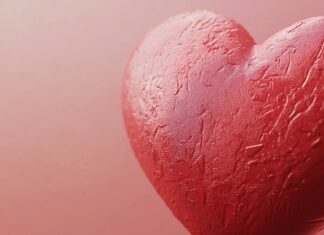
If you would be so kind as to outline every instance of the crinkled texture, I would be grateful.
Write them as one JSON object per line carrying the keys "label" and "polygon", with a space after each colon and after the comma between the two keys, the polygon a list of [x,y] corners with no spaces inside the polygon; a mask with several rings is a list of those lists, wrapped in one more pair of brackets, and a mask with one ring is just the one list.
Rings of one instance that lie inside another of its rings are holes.
{"label": "crinkled texture", "polygon": [[171,18],[148,34],[132,56],[125,75],[123,90],[123,108],[126,126],[133,149],[147,176],[178,219],[195,235],[284,235],[303,234],[317,229],[323,224],[324,210],[324,86],[324,17],[311,18],[297,23],[273,36],[261,45],[257,45],[244,28],[232,20],[209,12],[194,12]]}

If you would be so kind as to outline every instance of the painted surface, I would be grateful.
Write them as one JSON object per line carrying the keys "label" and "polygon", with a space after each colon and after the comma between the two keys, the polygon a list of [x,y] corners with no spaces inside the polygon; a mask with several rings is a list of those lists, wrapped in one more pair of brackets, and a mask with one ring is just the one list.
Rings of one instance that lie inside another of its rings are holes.
{"label": "painted surface", "polygon": [[324,163],[323,159],[324,147],[324,76],[322,72],[324,68],[324,17],[318,17],[298,22],[274,35],[262,44],[257,44],[243,27],[231,19],[204,10],[179,15],[166,21],[148,34],[133,55],[128,67],[123,88],[123,110],[128,131],[134,151],[146,174],[172,211],[193,235],[228,235],[233,234],[266,235],[281,234],[300,235],[323,226],[319,223],[324,215]]}

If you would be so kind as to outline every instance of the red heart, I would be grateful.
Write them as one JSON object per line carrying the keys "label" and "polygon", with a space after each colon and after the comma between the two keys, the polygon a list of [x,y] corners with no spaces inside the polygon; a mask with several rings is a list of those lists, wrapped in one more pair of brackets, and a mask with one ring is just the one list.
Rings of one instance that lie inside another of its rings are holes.
{"label": "red heart", "polygon": [[317,230],[323,224],[324,208],[324,86],[324,17],[319,17],[302,21],[280,32],[262,44],[258,46],[244,28],[232,20],[207,12],[197,12],[178,16],[167,21],[147,35],[143,42],[133,54],[125,78],[123,90],[123,110],[128,133],[133,148],[146,174],[179,220],[195,235],[280,235],[303,234]]}

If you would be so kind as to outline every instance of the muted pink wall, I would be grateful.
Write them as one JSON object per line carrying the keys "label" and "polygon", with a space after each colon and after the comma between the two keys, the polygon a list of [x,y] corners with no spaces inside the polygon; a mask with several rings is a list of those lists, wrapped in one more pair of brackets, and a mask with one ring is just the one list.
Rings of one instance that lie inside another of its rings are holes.
{"label": "muted pink wall", "polygon": [[183,235],[188,234],[185,230],[173,217],[147,181],[132,154],[124,132],[120,107],[120,87],[123,68],[130,52],[146,31],[166,18],[180,12],[197,9],[207,9],[230,16],[242,23],[260,42],[278,30],[298,20],[312,16],[324,15],[324,0],[274,0],[270,1],[250,0],[166,0],[162,1],[140,0],[0,0],[0,191],[0,235],[162,235]]}

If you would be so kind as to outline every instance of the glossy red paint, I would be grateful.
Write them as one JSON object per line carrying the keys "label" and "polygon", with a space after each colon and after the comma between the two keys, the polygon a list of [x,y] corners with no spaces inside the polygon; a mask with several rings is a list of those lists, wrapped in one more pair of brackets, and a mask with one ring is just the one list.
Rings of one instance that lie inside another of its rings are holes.
{"label": "glossy red paint", "polygon": [[125,121],[132,146],[146,174],[177,218],[195,235],[215,235],[240,234],[244,235],[303,234],[315,231],[320,225],[320,220],[324,215],[324,143],[324,86],[324,17],[313,18],[297,23],[273,36],[261,45],[257,45],[244,28],[232,20],[209,12],[195,12],[178,16],[167,21],[148,34],[133,55],[126,72],[123,91],[123,106]]}

